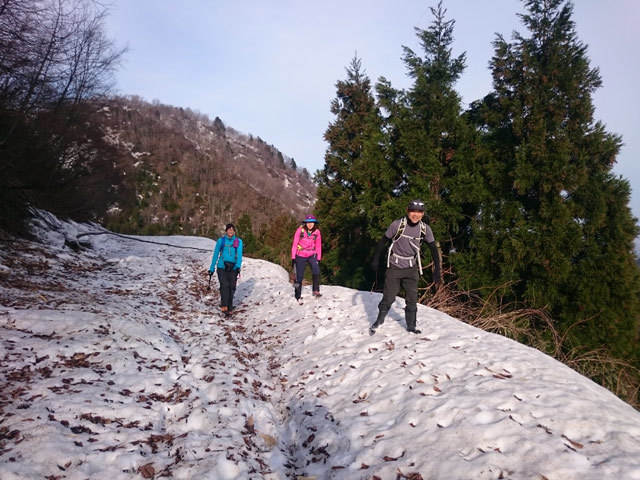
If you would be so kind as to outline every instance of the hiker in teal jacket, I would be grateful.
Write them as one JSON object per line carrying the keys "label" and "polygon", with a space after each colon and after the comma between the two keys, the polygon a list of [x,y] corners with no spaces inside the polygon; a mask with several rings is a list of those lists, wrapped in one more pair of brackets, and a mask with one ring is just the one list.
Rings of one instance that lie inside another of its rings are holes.
{"label": "hiker in teal jacket", "polygon": [[234,308],[233,301],[237,283],[237,279],[240,272],[242,261],[242,240],[235,235],[235,227],[231,222],[225,227],[226,235],[220,238],[216,243],[209,272],[210,278],[216,270],[217,272],[220,286],[221,308],[222,312],[227,315],[231,314]]}

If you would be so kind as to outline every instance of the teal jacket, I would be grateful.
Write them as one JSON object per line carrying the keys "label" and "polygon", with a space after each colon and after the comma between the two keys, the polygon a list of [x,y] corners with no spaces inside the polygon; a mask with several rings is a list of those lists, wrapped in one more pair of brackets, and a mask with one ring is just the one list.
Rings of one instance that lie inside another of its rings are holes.
{"label": "teal jacket", "polygon": [[234,236],[230,238],[225,235],[218,240],[215,247],[211,264],[209,271],[211,272],[215,271],[216,267],[224,270],[224,262],[235,262],[235,269],[240,269],[242,262],[242,251],[243,247],[242,240],[234,235]]}

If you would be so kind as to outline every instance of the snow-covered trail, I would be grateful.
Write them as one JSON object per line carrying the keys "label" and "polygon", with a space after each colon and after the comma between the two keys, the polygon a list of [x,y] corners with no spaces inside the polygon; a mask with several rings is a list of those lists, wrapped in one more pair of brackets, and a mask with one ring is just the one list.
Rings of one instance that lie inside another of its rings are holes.
{"label": "snow-covered trail", "polygon": [[63,246],[63,236],[93,229],[89,226],[61,225],[62,232],[50,232],[45,244],[15,242],[0,251],[0,479],[171,478],[198,479],[545,479],[640,479],[640,414],[605,390],[539,352],[469,326],[421,305],[418,322],[424,333],[416,336],[405,332],[401,299],[375,337],[367,335],[381,295],[322,285],[323,298],[312,300],[305,286],[305,305],[296,304],[286,271],[268,262],[246,258],[236,295],[237,313],[229,319],[218,314],[217,283],[206,289],[213,240],[189,237],[122,238],[111,235],[86,236],[93,248],[76,253]]}
{"label": "snow-covered trail", "polygon": [[[183,478],[235,478],[239,473],[268,475],[270,462],[285,463],[286,459],[271,445],[279,436],[267,424],[280,425],[279,415],[272,405],[272,396],[282,391],[272,384],[270,337],[244,325],[242,309],[233,319],[222,318],[216,311],[217,294],[215,283],[210,293],[206,291],[206,272],[213,242],[196,239],[204,251],[181,249],[111,237],[93,240],[97,249],[79,254],[52,252],[25,242],[19,270],[8,261],[13,290],[4,289],[2,316],[3,337],[10,336],[0,354],[2,372],[9,381],[3,385],[3,407],[20,400],[21,417],[12,416],[12,440],[19,440],[22,447],[3,445],[3,450],[39,450],[49,460],[33,468],[34,475],[63,471],[81,478],[112,472],[114,478],[128,478],[147,464],[146,472]],[[47,426],[34,422],[35,429],[28,429],[32,410],[47,414]],[[61,445],[55,439],[60,434],[78,438],[71,444]],[[252,425],[258,419],[264,431],[256,432]],[[29,352],[10,346],[30,344]],[[108,242],[108,255],[98,247]],[[139,463],[147,456],[150,462]]]}

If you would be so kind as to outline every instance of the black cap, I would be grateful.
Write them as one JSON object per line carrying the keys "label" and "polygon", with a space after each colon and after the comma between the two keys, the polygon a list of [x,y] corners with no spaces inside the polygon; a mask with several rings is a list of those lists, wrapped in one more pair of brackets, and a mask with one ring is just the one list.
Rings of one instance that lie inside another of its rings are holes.
{"label": "black cap", "polygon": [[409,210],[421,211],[424,212],[425,210],[424,202],[418,199],[417,199],[410,201],[407,207],[408,211]]}

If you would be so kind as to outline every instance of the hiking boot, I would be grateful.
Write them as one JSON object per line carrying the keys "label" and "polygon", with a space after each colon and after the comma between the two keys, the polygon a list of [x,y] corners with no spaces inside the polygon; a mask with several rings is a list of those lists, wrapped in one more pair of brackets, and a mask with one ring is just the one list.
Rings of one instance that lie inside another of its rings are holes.
{"label": "hiking boot", "polygon": [[318,298],[322,296],[322,295],[319,291],[315,291],[312,293],[314,297]]}
{"label": "hiking boot", "polygon": [[370,334],[376,333],[375,332],[375,330],[381,326],[384,322],[386,316],[388,312],[383,310],[384,311],[379,311],[376,320],[370,329]]}
{"label": "hiking boot", "polygon": [[384,318],[386,314],[386,312],[379,312],[378,316],[376,320],[371,326],[369,330],[369,335],[374,335],[376,331],[384,322]]}
{"label": "hiking boot", "polygon": [[405,314],[407,329],[408,332],[415,333],[421,333],[421,331],[416,328],[416,323],[417,311],[409,311],[405,309]]}

